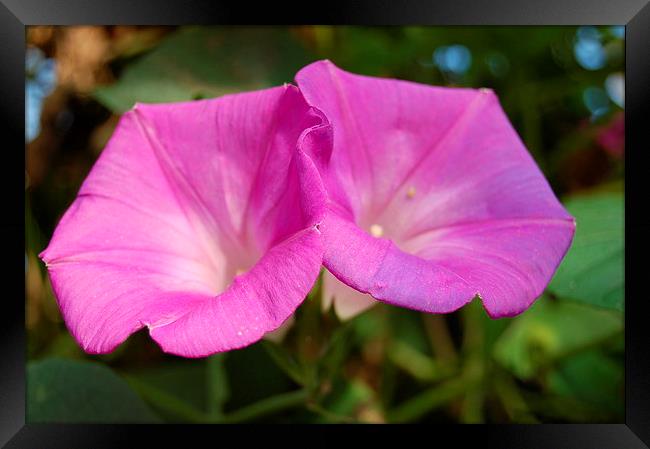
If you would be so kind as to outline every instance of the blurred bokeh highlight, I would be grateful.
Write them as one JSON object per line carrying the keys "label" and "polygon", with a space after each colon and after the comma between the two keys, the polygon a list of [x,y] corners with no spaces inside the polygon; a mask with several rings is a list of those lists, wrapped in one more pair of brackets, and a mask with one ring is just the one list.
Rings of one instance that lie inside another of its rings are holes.
{"label": "blurred bokeh highlight", "polygon": [[[26,323],[28,334],[28,422],[315,422],[319,423],[450,422],[471,423],[624,422],[623,252],[624,108],[624,27],[262,27],[38,27],[27,27],[26,69],[26,204]],[[544,295],[526,312],[515,318],[491,320],[477,301],[450,315],[430,315],[380,304],[344,323],[332,313],[321,313],[318,284],[282,335],[236,351],[201,359],[184,359],[164,354],[142,330],[109,355],[86,355],[76,344],[63,323],[42,262],[37,258],[116,126],[119,116],[137,102],[165,102],[206,98],[290,82],[297,70],[311,61],[327,58],[345,70],[362,74],[398,78],[434,85],[488,87],[496,91],[508,116],[555,191],[578,222],[574,243]]]}

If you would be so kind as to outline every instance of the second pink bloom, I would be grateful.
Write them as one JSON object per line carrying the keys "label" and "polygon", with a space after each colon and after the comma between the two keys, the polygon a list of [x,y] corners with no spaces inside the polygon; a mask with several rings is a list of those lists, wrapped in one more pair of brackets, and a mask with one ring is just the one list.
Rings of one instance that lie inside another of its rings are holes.
{"label": "second pink bloom", "polygon": [[329,210],[321,227],[325,245],[324,264],[330,272],[325,281],[325,300],[333,298],[339,314],[351,316],[372,303],[372,297],[391,304],[432,313],[452,312],[479,295],[491,318],[516,315],[526,309],[542,293],[567,250],[574,234],[574,220],[558,201],[544,177],[509,122],[492,90],[433,87],[404,81],[367,77],[345,72],[326,60],[305,67],[295,77],[306,102],[324,112],[334,129],[333,153],[316,155],[330,197]]}

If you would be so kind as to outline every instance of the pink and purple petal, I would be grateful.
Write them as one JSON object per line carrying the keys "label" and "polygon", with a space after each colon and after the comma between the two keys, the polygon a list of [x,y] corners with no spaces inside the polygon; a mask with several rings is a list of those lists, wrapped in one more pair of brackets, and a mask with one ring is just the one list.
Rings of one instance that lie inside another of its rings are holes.
{"label": "pink and purple petal", "polygon": [[490,90],[435,87],[403,81],[362,76],[342,71],[327,60],[303,68],[297,75],[298,86],[309,104],[323,112],[334,128],[334,144],[329,160],[316,154],[331,201],[327,218],[321,227],[325,244],[324,264],[332,274],[347,285],[388,303],[434,313],[451,312],[479,295],[491,317],[510,316],[522,312],[541,294],[568,248],[574,234],[574,221],[558,201],[544,177],[510,124],[494,93]]}
{"label": "pink and purple petal", "polygon": [[124,115],[110,141],[83,184],[77,198],[61,220],[47,249],[41,255],[48,268],[52,285],[68,328],[85,350],[92,353],[110,352],[132,333],[145,326],[165,351],[188,357],[197,357],[248,345],[280,326],[303,300],[318,275],[322,259],[322,244],[317,226],[323,218],[326,197],[318,171],[306,153],[314,145],[327,145],[332,136],[321,114],[309,107],[295,87],[286,86],[196,102],[138,106]]}

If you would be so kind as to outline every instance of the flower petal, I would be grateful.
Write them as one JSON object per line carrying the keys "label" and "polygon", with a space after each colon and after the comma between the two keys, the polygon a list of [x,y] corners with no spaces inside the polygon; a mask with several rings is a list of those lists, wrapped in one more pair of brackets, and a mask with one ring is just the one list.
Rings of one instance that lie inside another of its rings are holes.
{"label": "flower petal", "polygon": [[277,329],[290,317],[309,291],[317,277],[322,259],[322,245],[319,231],[314,228],[308,228],[272,248],[245,276],[237,277],[229,289],[217,297],[196,297],[186,307],[188,312],[171,322],[151,325],[151,335],[166,352],[192,357],[201,357],[213,353],[242,347],[260,339],[265,333]]}
{"label": "flower petal", "polygon": [[409,82],[356,75],[340,70],[327,60],[303,68],[296,77],[300,89],[309,104],[324,112],[334,128],[334,144],[330,160],[320,166],[332,203],[329,214],[321,228],[326,243],[324,265],[339,279],[358,290],[386,302],[419,310],[440,313],[455,310],[479,294],[492,317],[515,315],[526,309],[543,290],[569,246],[574,232],[574,221],[561,205],[509,122],[493,92],[487,89],[473,89],[434,87]]}
{"label": "flower petal", "polygon": [[333,306],[338,317],[343,320],[348,320],[370,308],[378,302],[370,295],[363,293],[350,287],[336,279],[330,272],[326,270],[323,275],[323,296],[322,307],[325,312]]}
{"label": "flower petal", "polygon": [[61,220],[47,249],[41,255],[48,268],[56,296],[68,328],[87,352],[108,353],[131,334],[146,325],[164,350],[193,358],[249,344],[281,325],[302,301],[319,273],[323,248],[316,228],[324,213],[325,193],[314,163],[302,150],[331,141],[330,129],[320,114],[308,107],[295,87],[286,86],[211,100],[159,105],[140,105],[124,115],[110,141],[81,188],[79,195]]}
{"label": "flower petal", "polygon": [[[320,227],[322,233],[325,252],[323,261],[328,270],[344,283],[364,293],[369,293],[375,298],[388,303],[417,310],[440,313],[450,312],[470,301],[476,292],[460,276],[442,266],[403,252],[391,240],[375,238],[358,228],[354,223],[332,211],[326,216]],[[349,310],[353,305],[343,305],[339,308]]]}

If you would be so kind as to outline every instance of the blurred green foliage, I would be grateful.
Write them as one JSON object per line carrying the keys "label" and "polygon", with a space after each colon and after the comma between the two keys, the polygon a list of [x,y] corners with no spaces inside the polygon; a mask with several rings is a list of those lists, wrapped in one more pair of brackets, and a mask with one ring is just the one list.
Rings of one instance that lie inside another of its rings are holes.
{"label": "blurred green foliage", "polygon": [[521,379],[530,379],[555,361],[560,360],[602,342],[620,335],[623,325],[618,315],[607,311],[572,303],[568,301],[553,301],[541,299],[529,309],[527,313],[509,327],[495,344],[495,357],[503,366],[508,368]]}
{"label": "blurred green foliage", "polygon": [[202,27],[190,27],[180,30],[143,58],[127,67],[117,83],[97,89],[94,93],[95,97],[113,111],[121,113],[131,108],[137,102],[171,102],[219,96],[224,94],[263,88],[288,82],[297,71],[309,61],[309,55],[300,43],[291,37],[287,29],[259,28],[237,28],[218,31]]}
{"label": "blurred green foliage", "polygon": [[[599,135],[616,132],[611,123],[623,112],[609,81],[623,71],[623,40],[616,28],[535,27],[343,27],[313,26],[284,28],[188,27],[155,31],[145,28],[102,28],[106,53],[90,71],[108,73],[107,78],[88,93],[62,76],[59,87],[44,103],[41,135],[27,146],[26,267],[28,350],[28,421],[297,422],[623,422],[623,310],[624,306],[623,245],[622,134],[620,148],[600,144]],[[318,284],[295,314],[295,323],[281,342],[264,340],[250,347],[202,359],[184,359],[163,354],[143,330],[130,338],[110,355],[85,355],[64,327],[43,266],[37,257],[113,129],[117,116],[137,102],[162,102],[197,99],[291,82],[296,71],[308,62],[325,58],[352,72],[405,79],[428,84],[493,88],[522,139],[577,222],[575,241],[546,292],[528,311],[515,318],[490,320],[477,300],[451,315],[429,315],[380,304],[349,321],[341,323],[332,312],[322,313]],[[68,31],[60,28],[27,33],[32,45],[38,45],[61,66],[73,62],[72,73],[88,69],[60,51]],[[583,62],[577,48],[580,38],[599,40],[599,61]]]}

